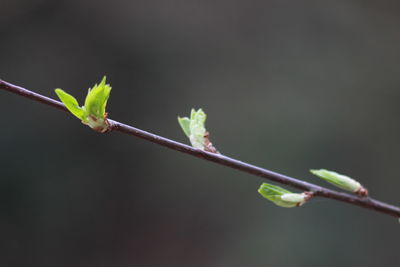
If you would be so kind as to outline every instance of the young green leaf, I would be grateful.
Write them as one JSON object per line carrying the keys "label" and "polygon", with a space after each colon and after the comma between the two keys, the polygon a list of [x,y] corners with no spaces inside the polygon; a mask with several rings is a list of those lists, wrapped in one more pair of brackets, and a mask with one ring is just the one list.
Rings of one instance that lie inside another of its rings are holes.
{"label": "young green leaf", "polygon": [[78,118],[82,120],[84,120],[84,111],[79,105],[76,99],[71,95],[67,93],[61,89],[55,89],[55,91],[57,95],[67,108],[70,112]]}
{"label": "young green leaf", "polygon": [[182,129],[187,137],[190,138],[190,119],[186,117],[180,118],[182,117],[178,117],[178,121]]}
{"label": "young green leaf", "polygon": [[205,139],[204,138],[206,131],[205,126],[206,114],[200,109],[196,112],[193,108],[191,112],[190,131],[190,140],[193,146],[193,147],[197,148],[204,149],[204,143]]}
{"label": "young green leaf", "polygon": [[337,173],[336,172],[323,169],[315,170],[317,169],[311,169],[310,172],[320,178],[342,189],[353,192],[361,196],[365,196],[369,194],[368,193],[367,189],[362,186],[359,182],[347,176]]}
{"label": "young green leaf", "polygon": [[104,76],[100,84],[99,85],[95,84],[93,88],[88,90],[89,91],[86,97],[84,106],[86,111],[87,115],[91,115],[96,117],[97,118],[102,118],[104,115],[107,102],[111,89],[110,84],[106,84],[106,76]]}
{"label": "young green leaf", "polygon": [[272,185],[267,183],[263,183],[257,191],[265,198],[271,201],[278,206],[288,208],[300,206],[304,204],[308,200],[313,196],[310,192],[298,193],[293,193],[289,191],[278,186]]}

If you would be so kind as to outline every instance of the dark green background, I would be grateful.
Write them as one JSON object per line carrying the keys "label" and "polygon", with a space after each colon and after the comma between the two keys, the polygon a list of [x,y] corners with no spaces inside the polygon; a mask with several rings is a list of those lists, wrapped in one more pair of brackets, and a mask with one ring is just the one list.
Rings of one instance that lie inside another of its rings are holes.
{"label": "dark green background", "polygon": [[[399,204],[400,98],[400,14],[398,1],[244,1],[177,1],[1,0],[0,5],[0,78],[54,98],[54,88],[60,87],[74,95],[82,102],[87,90],[105,74],[113,87],[108,107],[109,117],[178,141],[188,143],[176,120],[177,115],[187,115],[192,107],[202,107],[208,114],[207,126],[218,149],[226,155],[311,182],[326,185],[308,173],[308,168],[327,168],[355,177],[369,188],[372,196],[393,204]],[[291,209],[278,208],[258,195],[257,191],[262,179],[194,158],[120,133],[98,134],[85,127],[73,116],[6,92],[0,92],[1,131],[0,228],[0,266],[94,266],[194,267],[323,266],[399,266],[399,224],[394,218],[330,200],[316,199],[301,208]]]}

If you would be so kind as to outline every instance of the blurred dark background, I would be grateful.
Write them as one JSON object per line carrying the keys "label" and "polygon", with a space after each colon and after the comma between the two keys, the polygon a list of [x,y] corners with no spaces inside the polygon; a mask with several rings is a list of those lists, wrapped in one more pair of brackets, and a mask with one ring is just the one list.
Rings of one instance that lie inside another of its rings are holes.
{"label": "blurred dark background", "polygon": [[[0,0],[0,78],[54,98],[54,88],[62,88],[74,95],[82,102],[88,88],[106,75],[113,88],[108,107],[109,117],[178,141],[188,142],[175,119],[179,115],[188,115],[192,107],[202,107],[208,114],[207,128],[211,131],[213,143],[226,155],[312,182],[326,185],[308,173],[308,168],[327,168],[355,177],[369,188],[373,197],[399,206],[400,94],[400,4],[396,1],[227,1],[178,1]],[[330,200],[316,199],[303,207],[294,209],[278,208],[257,194],[261,179],[204,161],[119,133],[101,135],[80,124],[73,116],[6,92],[0,92],[2,123],[0,136],[1,162],[0,197],[0,266],[136,266],[153,267],[208,266],[212,267],[275,266],[399,266],[398,246],[400,226],[396,219]]]}

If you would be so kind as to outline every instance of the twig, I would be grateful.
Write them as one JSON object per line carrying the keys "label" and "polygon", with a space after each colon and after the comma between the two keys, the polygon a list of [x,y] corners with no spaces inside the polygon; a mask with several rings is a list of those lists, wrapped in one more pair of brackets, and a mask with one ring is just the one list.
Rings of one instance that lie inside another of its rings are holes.
{"label": "twig", "polygon": [[[249,164],[220,154],[208,152],[150,133],[113,120],[109,120],[111,127],[111,131],[116,131],[135,136],[168,148],[175,150],[222,165],[276,182],[282,184],[288,185],[298,189],[313,192],[313,196],[329,198],[365,208],[396,217],[400,218],[400,208],[392,205],[387,204],[369,197],[361,197],[328,189],[323,187],[300,180]],[[4,81],[0,79],[0,89],[5,90],[56,108],[68,112],[63,103]]]}

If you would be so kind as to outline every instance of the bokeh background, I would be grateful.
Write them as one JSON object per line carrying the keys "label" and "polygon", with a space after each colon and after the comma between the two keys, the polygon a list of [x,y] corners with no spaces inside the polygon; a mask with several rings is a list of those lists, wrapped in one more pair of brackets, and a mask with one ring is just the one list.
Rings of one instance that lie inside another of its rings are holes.
{"label": "bokeh background", "polygon": [[[175,119],[179,115],[188,115],[192,107],[202,107],[208,114],[207,126],[218,149],[226,155],[314,183],[326,185],[308,173],[308,168],[328,168],[355,177],[369,188],[373,197],[399,206],[400,96],[400,4],[396,1],[291,1],[279,0],[257,1],[180,1],[0,0],[0,74],[3,79],[54,98],[54,88],[63,88],[83,101],[87,89],[106,75],[113,88],[108,109],[111,118],[178,141],[188,143]],[[0,92],[2,123],[0,134],[1,164],[0,195],[0,266],[94,266],[195,267],[324,266],[400,266],[399,243],[400,226],[396,219],[330,200],[316,199],[301,208],[291,209],[278,208],[258,195],[257,188],[263,180],[207,162],[119,133],[101,135],[80,124],[73,116],[6,92]]]}

